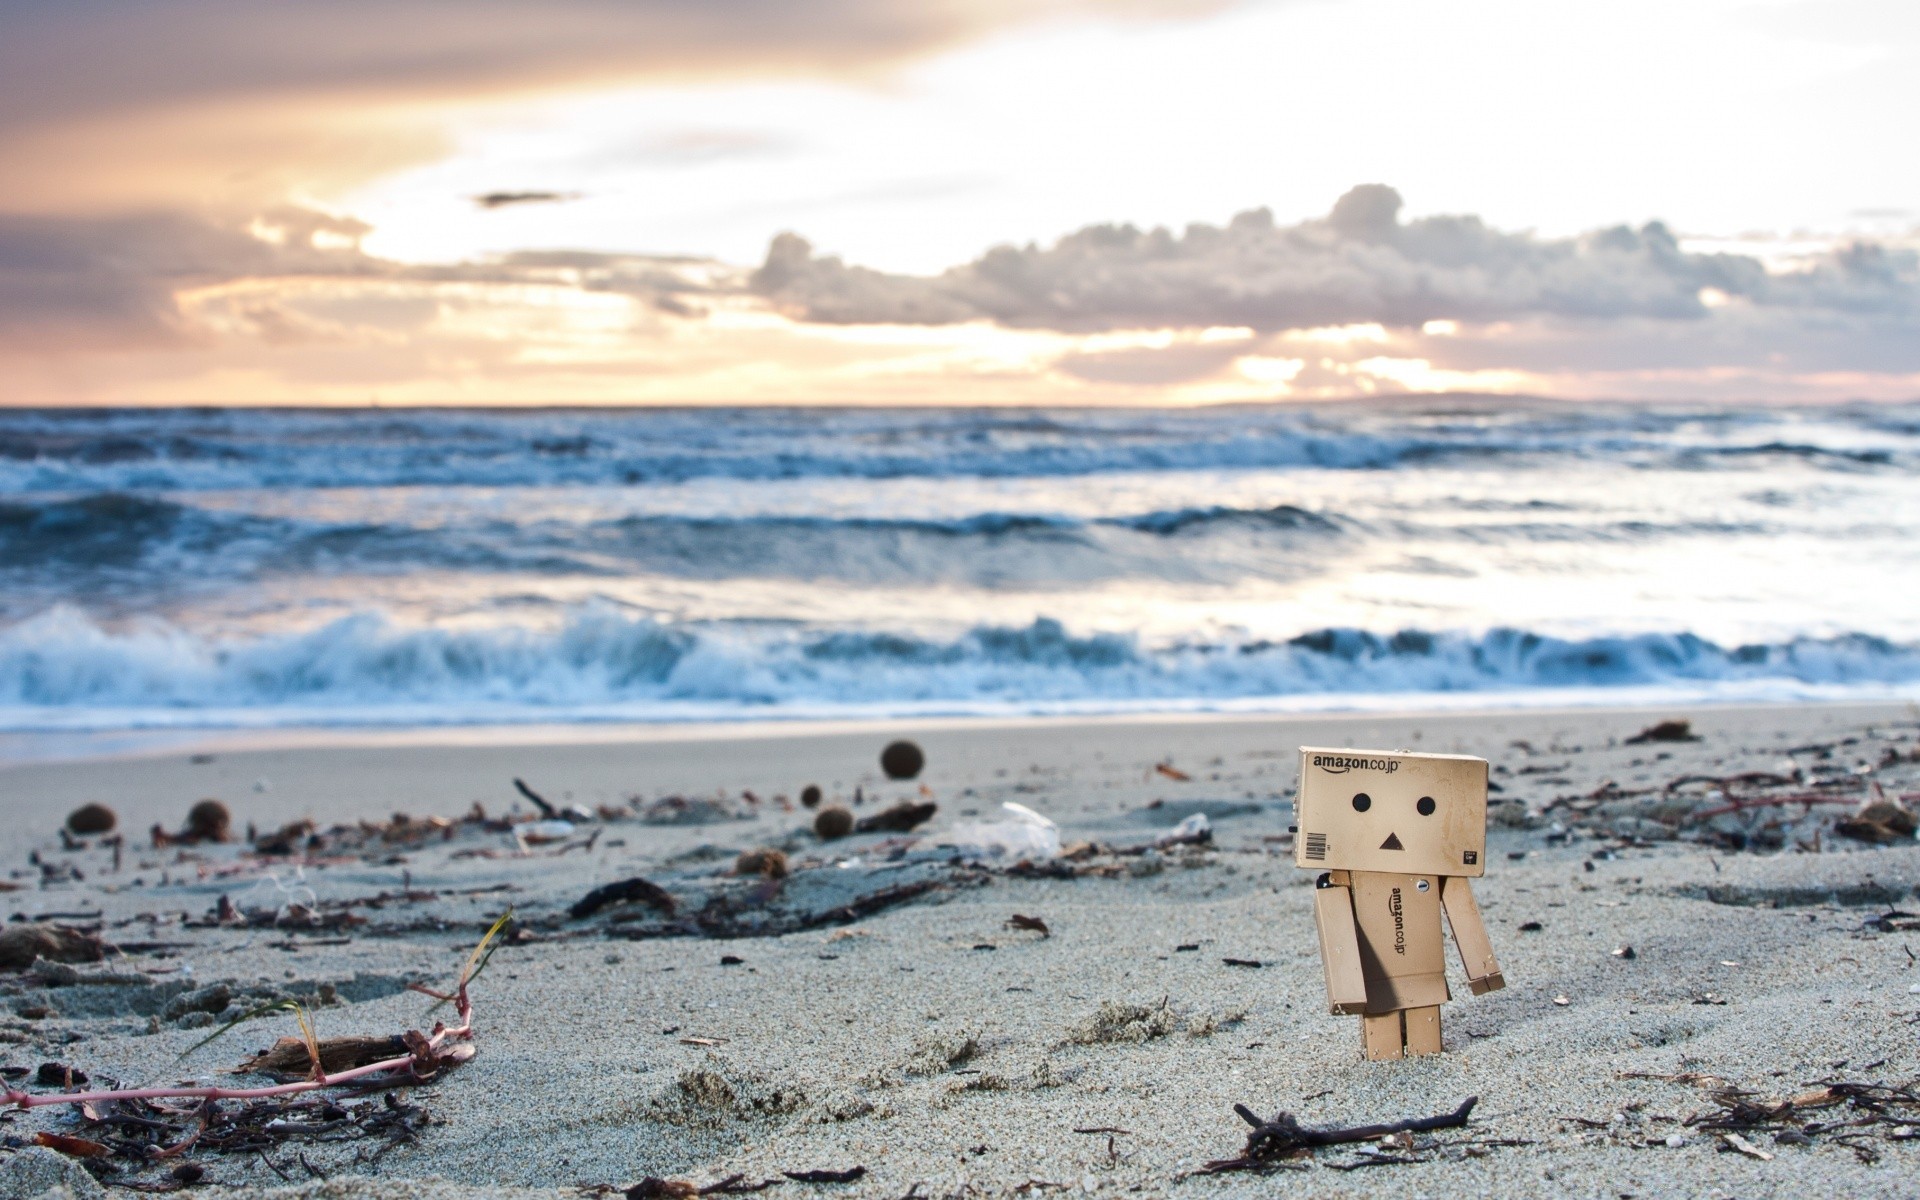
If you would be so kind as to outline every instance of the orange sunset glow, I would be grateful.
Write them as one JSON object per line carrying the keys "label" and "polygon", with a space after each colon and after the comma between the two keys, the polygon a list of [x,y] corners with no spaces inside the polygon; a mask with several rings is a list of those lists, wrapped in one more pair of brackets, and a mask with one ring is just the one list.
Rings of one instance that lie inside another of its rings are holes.
{"label": "orange sunset glow", "polygon": [[1186,405],[1444,392],[1748,402],[1908,398],[1920,391],[1920,271],[1915,252],[1920,167],[1875,139],[1877,116],[1920,101],[1920,27],[1872,5],[1629,4],[1569,12],[1495,0],[1453,6],[1316,2],[756,3],[261,5],[198,0],[176,6],[17,4],[0,20],[0,403],[13,405],[488,404]]}

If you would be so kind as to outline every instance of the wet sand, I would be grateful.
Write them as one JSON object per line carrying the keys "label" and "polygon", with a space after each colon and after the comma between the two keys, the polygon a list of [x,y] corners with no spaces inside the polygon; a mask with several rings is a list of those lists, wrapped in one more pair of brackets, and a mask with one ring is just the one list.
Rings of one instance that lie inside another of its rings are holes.
{"label": "wet sand", "polygon": [[[1837,800],[1914,790],[1915,713],[1893,705],[1285,718],[1214,718],[657,731],[641,739],[517,743],[511,733],[457,742],[210,750],[0,768],[12,842],[0,859],[21,889],[0,895],[5,914],[96,913],[108,939],[176,944],[77,970],[149,977],[113,985],[1,974],[0,1063],[65,1062],[126,1083],[209,1079],[293,1027],[285,1015],[261,1019],[176,1063],[215,1018],[167,1011],[184,994],[224,982],[235,997],[333,994],[316,1012],[322,1036],[419,1028],[428,1001],[404,985],[448,980],[484,925],[510,902],[526,933],[499,951],[475,990],[478,1056],[437,1083],[408,1093],[433,1123],[370,1165],[356,1142],[303,1144],[307,1159],[335,1181],[294,1185],[297,1195],[490,1195],[667,1177],[695,1182],[863,1166],[853,1184],[779,1183],[769,1193],[878,1197],[1106,1192],[1151,1195],[1911,1195],[1918,1143],[1866,1129],[1863,1151],[1817,1136],[1801,1146],[1750,1133],[1765,1162],[1686,1122],[1715,1110],[1712,1079],[1777,1098],[1829,1079],[1905,1085],[1920,1075],[1920,977],[1907,934],[1873,924],[1889,907],[1914,909],[1920,849],[1833,837],[1754,853],[1717,842],[1657,839],[1576,798],[1653,788],[1684,776],[1799,771]],[[1311,913],[1311,873],[1295,869],[1285,835],[1300,743],[1483,754],[1500,783],[1487,877],[1474,885],[1510,986],[1475,998],[1451,961],[1455,999],[1443,1012],[1445,1055],[1391,1064],[1361,1061],[1356,1020],[1327,1015]],[[703,823],[582,822],[572,838],[530,847],[476,825],[298,865],[229,847],[145,848],[149,825],[178,826],[192,801],[215,795],[262,832],[302,817],[326,825],[520,808],[515,776],[556,804],[619,810],[678,794],[742,816]],[[1478,1095],[1470,1127],[1438,1138],[1529,1143],[1421,1148],[1418,1162],[1343,1170],[1357,1152],[1326,1148],[1279,1178],[1189,1173],[1242,1147],[1235,1102],[1323,1126],[1443,1113]],[[957,823],[993,819],[1004,800],[1031,806],[1095,849],[1058,877],[961,866],[929,848]],[[810,782],[863,816],[926,791],[939,813],[913,836],[869,834],[821,845],[791,801]],[[102,848],[62,851],[58,821],[89,799],[114,806],[130,839],[118,873]],[[566,910],[593,887],[635,875],[654,880],[680,901],[675,915],[619,906],[576,921]],[[352,914],[358,925],[196,928],[226,895],[236,908]],[[203,1155],[208,1183],[259,1190],[283,1182],[256,1156]],[[905,734],[926,748],[928,768],[914,784],[887,783],[875,762],[881,744]],[[755,884],[730,875],[739,851],[780,845],[795,868],[784,884]],[[1212,846],[1135,851],[1196,810],[1210,815]],[[1674,714],[1690,718],[1701,742],[1624,745],[1637,729]],[[7,1131],[78,1130],[70,1115],[36,1109]],[[1044,919],[1050,935],[1007,927],[1015,913]]]}

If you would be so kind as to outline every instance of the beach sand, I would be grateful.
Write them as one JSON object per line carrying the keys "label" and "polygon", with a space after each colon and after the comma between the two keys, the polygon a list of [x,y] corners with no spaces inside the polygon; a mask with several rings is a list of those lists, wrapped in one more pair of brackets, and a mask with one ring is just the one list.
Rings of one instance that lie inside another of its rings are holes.
{"label": "beach sand", "polygon": [[[1718,1111],[1716,1085],[1780,1099],[1832,1080],[1907,1085],[1920,1076],[1920,935],[1874,919],[1914,904],[1920,857],[1911,839],[1876,847],[1822,832],[1817,852],[1768,848],[1670,839],[1585,797],[1664,786],[1683,776],[1798,771],[1848,806],[1876,779],[1892,794],[1919,789],[1912,708],[1857,705],[1382,716],[1218,717],[597,732],[579,743],[497,731],[256,748],[234,745],[0,769],[9,832],[4,913],[99,924],[110,941],[170,944],[78,969],[83,979],[0,973],[0,1063],[62,1062],[126,1085],[229,1078],[222,1071],[294,1027],[285,1013],[259,1019],[176,1061],[251,997],[334,995],[314,1012],[323,1036],[393,1033],[431,1023],[409,981],[444,985],[491,920],[510,903],[526,932],[499,950],[474,989],[477,1056],[432,1085],[405,1093],[432,1121],[370,1162],[372,1142],[304,1140],[258,1155],[204,1154],[205,1184],[315,1196],[577,1195],[581,1186],[866,1168],[852,1184],[778,1183],[769,1194],[876,1197],[1022,1194],[1635,1196],[1914,1195],[1920,1144],[1885,1123],[1795,1144],[1751,1131],[1752,1158],[1686,1120]],[[1500,787],[1480,900],[1508,988],[1471,997],[1454,960],[1443,1056],[1388,1064],[1362,1061],[1356,1019],[1328,1015],[1311,911],[1312,872],[1295,869],[1286,835],[1301,743],[1484,754]],[[213,795],[262,831],[302,817],[327,825],[528,809],[515,776],[558,805],[615,806],[677,794],[750,815],[702,824],[583,823],[572,840],[529,847],[473,826],[300,866],[223,847],[147,849],[148,826],[178,827],[192,801]],[[1323,1148],[1280,1176],[1190,1173],[1243,1147],[1235,1103],[1314,1126],[1380,1122],[1451,1111],[1477,1095],[1469,1127],[1432,1135],[1444,1145],[1353,1171],[1354,1147]],[[1066,841],[1137,850],[1195,810],[1211,816],[1213,845],[1083,858],[1098,871],[1061,878],[958,866],[924,849],[959,822],[993,820],[1008,800],[1057,820]],[[805,812],[778,804],[812,782],[863,817],[925,788],[939,814],[911,838],[877,833],[820,844]],[[596,886],[636,875],[656,881],[682,902],[677,915],[619,909],[571,920],[566,908]],[[117,873],[106,849],[62,850],[59,821],[86,800],[116,808],[129,841]],[[347,928],[199,926],[225,895],[241,912],[293,905],[365,919]],[[730,879],[739,851],[784,846],[796,870],[783,885]],[[881,778],[877,751],[896,735],[925,747],[927,771],[911,785]],[[12,1118],[9,1146],[44,1128],[86,1133],[70,1112],[41,1109]],[[1641,727],[1678,714],[1702,741],[1625,745]],[[177,1011],[182,994],[226,982],[233,998],[222,1016]],[[1043,919],[1049,935],[1007,927],[1014,913]],[[660,937],[704,910],[707,931]],[[1712,805],[1698,783],[1673,793]]]}

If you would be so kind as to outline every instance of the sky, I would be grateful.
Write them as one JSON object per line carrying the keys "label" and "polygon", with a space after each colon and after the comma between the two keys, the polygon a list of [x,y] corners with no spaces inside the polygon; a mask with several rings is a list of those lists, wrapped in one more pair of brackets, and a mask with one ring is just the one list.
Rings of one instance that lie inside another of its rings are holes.
{"label": "sky", "polygon": [[1688,3],[1380,0],[543,0],[174,0],[0,1],[0,404],[1195,404],[1454,392],[1744,403],[1920,398],[1920,167],[1899,114],[1920,111],[1920,7],[1895,0],[1695,0]]}

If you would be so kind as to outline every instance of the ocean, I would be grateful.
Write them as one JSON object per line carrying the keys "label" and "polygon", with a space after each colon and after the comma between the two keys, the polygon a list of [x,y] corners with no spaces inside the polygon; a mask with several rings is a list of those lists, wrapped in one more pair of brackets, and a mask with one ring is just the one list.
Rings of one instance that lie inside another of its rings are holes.
{"label": "ocean", "polygon": [[9,410],[0,415],[0,730],[49,731],[1271,710],[1920,697],[1920,405],[1795,409],[1402,400],[1383,404],[1154,410],[552,410],[525,411]]}

